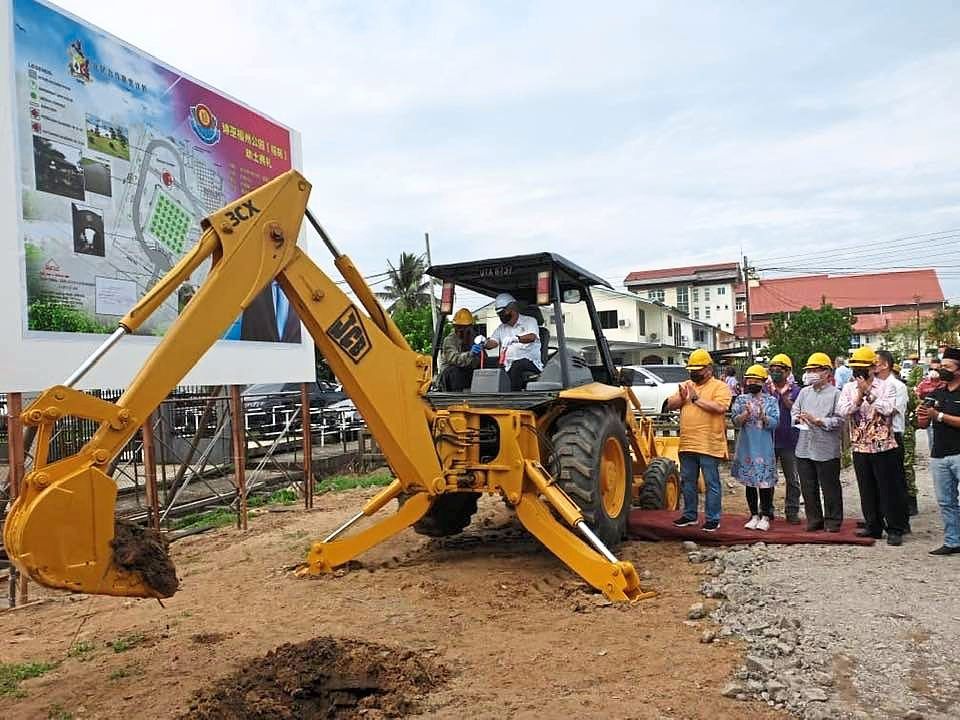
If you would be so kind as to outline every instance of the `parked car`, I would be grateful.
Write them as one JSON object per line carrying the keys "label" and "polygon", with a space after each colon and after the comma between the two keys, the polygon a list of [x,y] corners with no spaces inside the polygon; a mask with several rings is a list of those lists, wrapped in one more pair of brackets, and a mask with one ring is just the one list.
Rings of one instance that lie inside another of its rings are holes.
{"label": "parked car", "polygon": [[[243,393],[244,407],[247,429],[267,433],[278,433],[286,427],[289,420],[291,426],[299,427],[299,420],[301,393],[301,383],[266,383],[248,386]],[[346,395],[333,384],[324,382],[314,382],[310,388],[310,399],[311,415],[317,416],[319,411],[345,399]],[[295,417],[290,421],[291,415]]]}
{"label": "parked car", "polygon": [[679,384],[689,379],[689,374],[683,365],[632,365],[627,367],[635,371],[632,389],[640,402],[644,413],[654,414],[667,412],[666,405],[666,400],[677,392]]}

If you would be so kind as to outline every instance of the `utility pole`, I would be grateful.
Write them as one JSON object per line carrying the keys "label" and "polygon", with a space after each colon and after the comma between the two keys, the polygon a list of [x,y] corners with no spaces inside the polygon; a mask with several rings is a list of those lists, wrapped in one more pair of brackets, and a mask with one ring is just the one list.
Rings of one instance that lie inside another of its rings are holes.
{"label": "utility pole", "polygon": [[918,364],[922,360],[921,351],[921,339],[920,320],[919,305],[920,295],[916,293],[913,297],[915,302],[916,316],[917,347],[917,354],[918,358],[917,360]]}
{"label": "utility pole", "polygon": [[748,362],[752,365],[754,358],[754,351],[752,337],[751,315],[750,306],[750,284],[748,259],[745,254],[743,257],[743,268],[745,292],[745,305],[748,354]]}
{"label": "utility pole", "polygon": [[[431,338],[435,335],[438,325],[438,314],[434,289],[434,279],[430,276],[429,281],[430,304],[432,316],[432,329]],[[432,266],[429,232],[424,232],[425,238],[426,255],[428,267]]]}

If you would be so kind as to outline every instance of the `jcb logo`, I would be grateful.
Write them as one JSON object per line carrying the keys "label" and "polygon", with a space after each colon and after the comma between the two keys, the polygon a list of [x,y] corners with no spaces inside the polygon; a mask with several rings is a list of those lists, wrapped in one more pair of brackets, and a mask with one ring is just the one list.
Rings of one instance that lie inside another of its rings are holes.
{"label": "jcb logo", "polygon": [[361,321],[357,310],[351,304],[328,329],[327,333],[354,362],[358,363],[367,353],[371,347],[370,341]]}
{"label": "jcb logo", "polygon": [[260,212],[254,205],[253,200],[249,200],[225,212],[232,224],[231,227],[235,227],[241,223],[251,218]]}

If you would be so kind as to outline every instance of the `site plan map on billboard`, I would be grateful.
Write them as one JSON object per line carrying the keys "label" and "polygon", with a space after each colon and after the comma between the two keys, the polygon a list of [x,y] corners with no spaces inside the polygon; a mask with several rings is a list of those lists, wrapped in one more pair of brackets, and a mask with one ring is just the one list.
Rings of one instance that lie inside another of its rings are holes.
{"label": "site plan map on billboard", "polygon": [[[12,57],[12,73],[4,81],[12,84],[13,158],[16,224],[22,340],[52,340],[97,345],[96,335],[108,335],[131,306],[200,240],[200,219],[293,166],[299,143],[293,131],[157,61],[150,56],[48,4],[34,0],[5,0],[10,15],[8,56]],[[299,319],[276,285],[266,288],[226,333],[220,346],[251,347],[254,342],[296,345],[301,360],[307,356]],[[162,336],[208,272],[205,264],[137,332],[143,336]],[[265,381],[262,373],[246,381]]]}

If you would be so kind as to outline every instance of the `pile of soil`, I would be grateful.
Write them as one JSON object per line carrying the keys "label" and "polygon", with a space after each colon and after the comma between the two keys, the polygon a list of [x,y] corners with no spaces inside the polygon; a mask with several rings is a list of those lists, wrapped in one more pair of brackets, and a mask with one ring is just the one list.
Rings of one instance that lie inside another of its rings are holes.
{"label": "pile of soil", "polygon": [[412,652],[358,641],[321,637],[297,644],[284,644],[261,658],[246,662],[243,669],[195,695],[183,720],[324,720],[356,717],[363,710],[368,717],[402,717],[416,710],[415,699],[446,680],[446,668]]}
{"label": "pile of soil", "polygon": [[179,584],[175,567],[168,554],[168,541],[156,530],[118,519],[115,526],[115,535],[111,543],[114,564],[123,571],[140,574],[145,584],[155,591],[159,597],[170,597],[177,591]]}

